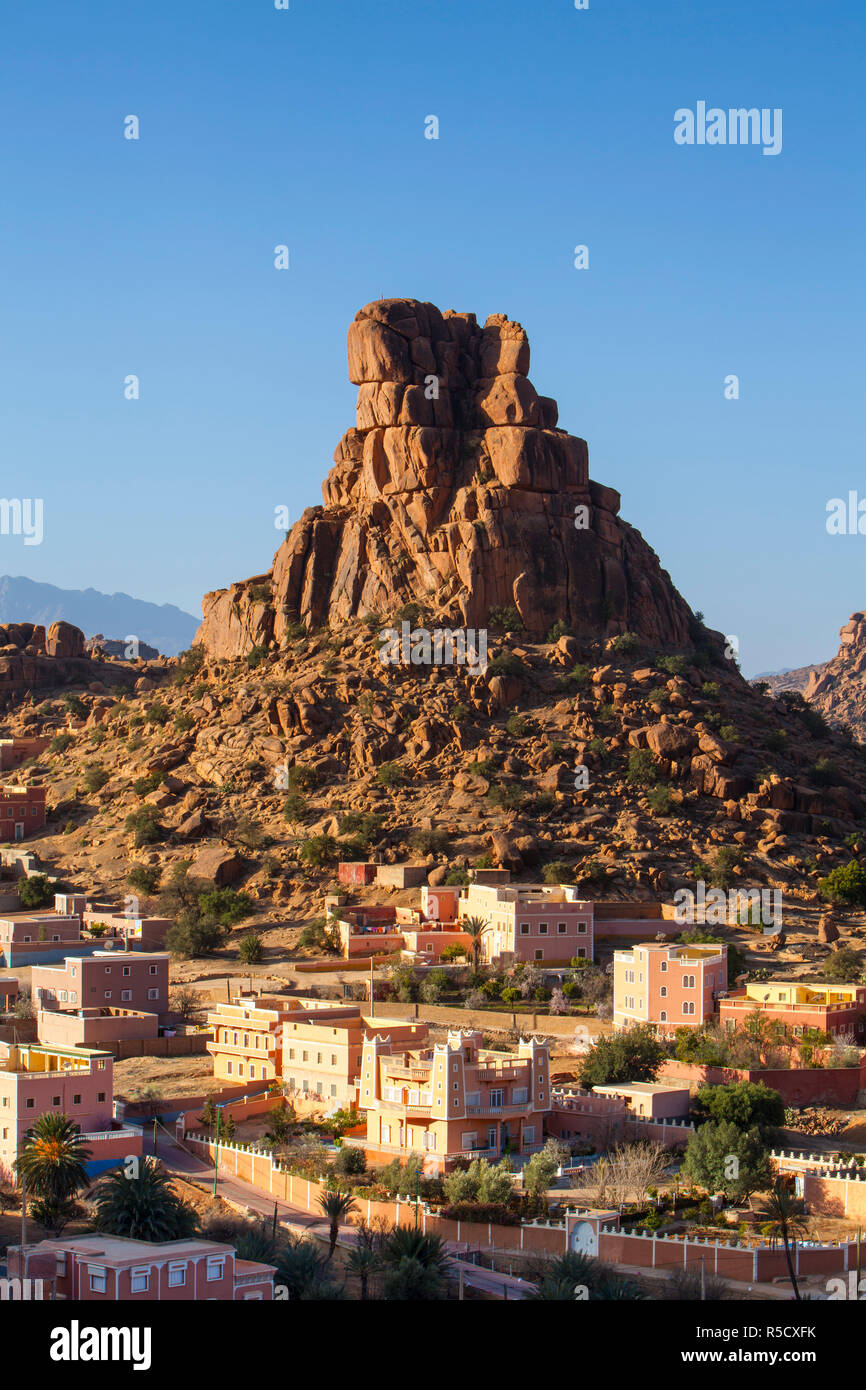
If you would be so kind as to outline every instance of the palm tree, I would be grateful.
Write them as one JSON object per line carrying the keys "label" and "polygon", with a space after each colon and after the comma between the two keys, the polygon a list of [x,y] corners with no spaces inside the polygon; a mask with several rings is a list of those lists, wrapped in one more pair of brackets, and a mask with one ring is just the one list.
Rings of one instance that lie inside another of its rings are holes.
{"label": "palm tree", "polygon": [[367,1301],[369,1281],[371,1275],[378,1271],[381,1265],[381,1259],[379,1255],[371,1246],[363,1244],[357,1244],[349,1253],[347,1260],[347,1269],[359,1279],[361,1301]]}
{"label": "palm tree", "polygon": [[801,1299],[792,1256],[792,1248],[796,1250],[796,1238],[805,1232],[806,1226],[802,1216],[796,1209],[796,1199],[789,1181],[779,1175],[775,1182],[769,1200],[768,1206],[774,1231],[782,1240],[784,1247],[786,1260],[795,1300]]}
{"label": "palm tree", "polygon": [[471,939],[473,967],[474,974],[478,974],[481,937],[488,924],[486,919],[476,916],[470,916],[462,920],[461,926],[465,934],[469,935]]}
{"label": "palm tree", "polygon": [[276,1284],[285,1286],[289,1301],[299,1301],[324,1283],[327,1265],[325,1260],[312,1240],[300,1240],[296,1238],[290,1238],[280,1251],[275,1262],[277,1267]]}
{"label": "palm tree", "polygon": [[147,1157],[141,1162],[137,1178],[127,1178],[122,1169],[112,1171],[101,1181],[96,1194],[96,1225],[101,1232],[152,1242],[162,1242],[194,1236],[198,1230],[197,1214],[178,1197],[171,1186],[170,1178],[155,1158]]}
{"label": "palm tree", "polygon": [[39,1198],[50,1207],[61,1208],[72,1201],[78,1191],[89,1185],[90,1180],[85,1166],[92,1156],[81,1138],[80,1127],[63,1114],[45,1113],[25,1132],[22,1150],[14,1165],[18,1178],[30,1196]]}
{"label": "palm tree", "polygon": [[444,1278],[450,1270],[450,1261],[440,1236],[425,1234],[412,1227],[400,1227],[392,1230],[383,1243],[382,1256],[385,1263],[389,1265],[397,1264],[404,1258],[417,1260],[423,1267],[434,1270]]}
{"label": "palm tree", "polygon": [[327,1257],[330,1262],[333,1255],[337,1240],[341,1221],[351,1213],[358,1210],[357,1204],[349,1193],[345,1192],[339,1189],[325,1193],[319,1197],[319,1204],[329,1223],[329,1248]]}

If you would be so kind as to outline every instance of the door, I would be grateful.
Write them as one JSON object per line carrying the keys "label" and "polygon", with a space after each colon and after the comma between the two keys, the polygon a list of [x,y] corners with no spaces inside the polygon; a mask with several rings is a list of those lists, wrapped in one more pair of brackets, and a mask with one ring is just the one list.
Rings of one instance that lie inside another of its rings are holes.
{"label": "door", "polygon": [[597,1255],[598,1245],[597,1232],[594,1225],[585,1221],[575,1223],[570,1234],[570,1250],[592,1256]]}
{"label": "door", "polygon": [[23,823],[15,823],[15,840],[18,841],[23,840],[24,836],[25,827]]}

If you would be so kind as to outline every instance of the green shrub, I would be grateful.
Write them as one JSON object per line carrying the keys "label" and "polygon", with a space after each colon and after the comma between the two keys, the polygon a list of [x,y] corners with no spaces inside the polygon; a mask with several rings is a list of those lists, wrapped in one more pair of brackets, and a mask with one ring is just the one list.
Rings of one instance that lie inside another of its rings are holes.
{"label": "green shrub", "polygon": [[178,732],[184,732],[193,728],[196,722],[194,715],[187,711],[177,713],[174,719],[174,725]]}
{"label": "green shrub", "polygon": [[91,793],[95,793],[101,790],[110,779],[110,774],[99,766],[91,766],[86,769],[83,779],[84,785],[86,790]]}
{"label": "green shrub", "polygon": [[647,793],[647,799],[654,815],[667,816],[670,812],[674,804],[673,798],[668,788],[664,786],[656,786],[649,789]]}
{"label": "green shrub", "polygon": [[557,620],[552,626],[548,632],[546,638],[546,643],[557,643],[562,636],[573,636],[572,630],[561,620]]}
{"label": "green shrub", "polygon": [[517,608],[513,606],[491,607],[488,616],[488,627],[505,630],[505,631],[522,629],[524,625]]}
{"label": "green shrub", "polygon": [[635,633],[627,631],[615,637],[610,644],[612,650],[620,654],[630,654],[636,651],[640,645],[638,637]]}
{"label": "green shrub", "polygon": [[645,787],[653,786],[658,781],[658,772],[651,752],[646,749],[632,749],[629,754],[628,763],[627,780],[631,785]]}
{"label": "green shrub", "polygon": [[158,842],[164,838],[166,832],[159,820],[157,811],[151,807],[143,807],[126,817],[125,823],[126,829],[133,832],[133,841],[134,847],[139,848],[145,845]]}
{"label": "green shrub", "polygon": [[263,958],[264,953],[262,936],[257,933],[251,932],[240,939],[238,946],[240,959],[246,964],[259,964]]}
{"label": "green shrub", "polygon": [[858,862],[853,860],[846,865],[837,866],[825,877],[818,881],[819,892],[831,902],[845,906],[858,907],[866,906],[866,869]]}
{"label": "green shrub", "polygon": [[531,727],[528,721],[519,715],[515,714],[508,719],[505,726],[507,731],[512,737],[519,738],[524,737],[531,732]]}
{"label": "green shrub", "polygon": [[685,672],[687,665],[685,657],[681,655],[674,655],[659,657],[655,664],[669,675],[680,676]]}
{"label": "green shrub", "polygon": [[144,715],[147,722],[161,727],[167,723],[170,717],[170,711],[167,705],[163,701],[155,700],[144,709]]}
{"label": "green shrub", "polygon": [[486,675],[505,675],[520,676],[524,674],[524,666],[521,660],[511,652],[506,652],[498,655],[488,662]]}
{"label": "green shrub", "polygon": [[158,890],[162,873],[159,866],[134,865],[129,871],[126,878],[127,884],[137,892],[150,897]]}
{"label": "green shrub", "polygon": [[66,733],[62,733],[57,735],[52,739],[48,749],[49,753],[64,753],[74,742],[74,738],[72,734]]}
{"label": "green shrub", "polygon": [[131,787],[137,796],[143,797],[154,791],[161,785],[163,778],[163,774],[158,772],[154,772],[141,776],[135,779]]}
{"label": "green shrub", "polygon": [[381,763],[376,772],[376,779],[379,784],[388,787],[395,787],[403,784],[405,780],[405,771],[397,761]]}
{"label": "green shrub", "polygon": [[335,840],[327,834],[321,834],[309,838],[302,842],[298,852],[302,862],[312,867],[320,867],[334,860],[337,852],[337,846]]}

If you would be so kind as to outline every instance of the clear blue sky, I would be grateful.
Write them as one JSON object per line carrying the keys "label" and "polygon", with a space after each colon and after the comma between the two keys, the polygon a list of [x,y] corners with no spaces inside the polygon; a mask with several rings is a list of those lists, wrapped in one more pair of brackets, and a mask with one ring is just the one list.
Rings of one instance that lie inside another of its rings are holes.
{"label": "clear blue sky", "polygon": [[[353,422],[355,391],[346,380],[345,331],[356,309],[379,295],[416,296],[446,308],[510,314],[529,330],[535,387],[559,400],[561,425],[589,440],[592,476],[621,490],[624,516],[641,529],[686,597],[713,625],[739,637],[744,672],[826,659],[849,612],[865,605],[866,537],[826,535],[826,500],[866,486],[861,398],[864,378],[863,168],[866,13],[860,0],[729,0],[591,0],[588,12],[565,0],[298,0],[281,12],[268,0],[45,1],[6,9],[0,94],[2,321],[0,400],[5,494],[45,498],[45,542],[0,536],[0,572],[178,604],[196,613],[202,592],[269,568],[275,544],[274,507],[315,505],[339,435]],[[677,147],[673,111],[697,104],[783,108],[783,153],[767,158],[758,147]],[[273,269],[275,244],[290,245],[291,270]],[[123,399],[126,374],[140,376],[141,400]],[[590,246],[590,269],[573,269],[575,244]],[[740,400],[723,399],[726,374],[740,376]],[[122,138],[126,115],[140,117],[140,141]],[[426,115],[440,117],[440,140],[424,140]]]}

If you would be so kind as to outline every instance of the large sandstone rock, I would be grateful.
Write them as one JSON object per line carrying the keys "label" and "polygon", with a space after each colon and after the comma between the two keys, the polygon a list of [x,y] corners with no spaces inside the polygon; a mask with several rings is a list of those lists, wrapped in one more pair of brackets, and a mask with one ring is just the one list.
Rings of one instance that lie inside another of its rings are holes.
{"label": "large sandstone rock", "polygon": [[840,630],[840,647],[836,656],[823,665],[807,668],[809,675],[802,692],[805,699],[819,710],[829,722],[836,726],[848,724],[859,741],[866,740],[866,614],[856,611]]}
{"label": "large sandstone rock", "polygon": [[341,438],[323,492],[325,506],[307,508],[276,554],[272,572],[206,595],[197,639],[216,657],[238,657],[258,646],[286,647],[293,624],[339,627],[349,619],[370,614],[385,616],[411,601],[449,625],[486,626],[491,607],[516,608],[529,632],[543,635],[559,619],[579,637],[599,638],[632,629],[653,646],[682,647],[689,638],[690,612],[644,539],[619,516],[619,493],[590,479],[586,442],[557,427],[557,403],[538,395],[528,377],[530,353],[525,329],[502,315],[492,315],[481,328],[474,315],[440,311],[431,304],[399,299],[373,302],[358,312],[348,334],[349,376],[359,388],[355,425]]}

